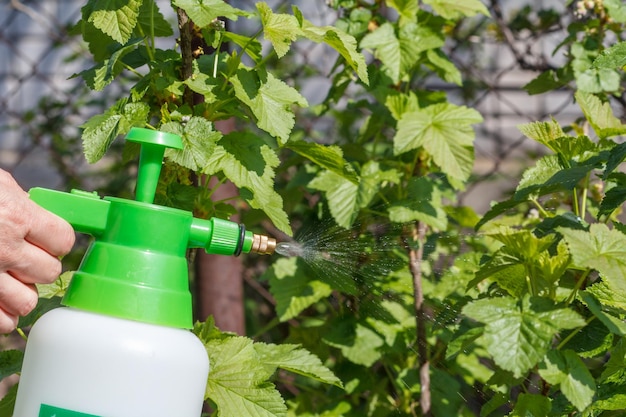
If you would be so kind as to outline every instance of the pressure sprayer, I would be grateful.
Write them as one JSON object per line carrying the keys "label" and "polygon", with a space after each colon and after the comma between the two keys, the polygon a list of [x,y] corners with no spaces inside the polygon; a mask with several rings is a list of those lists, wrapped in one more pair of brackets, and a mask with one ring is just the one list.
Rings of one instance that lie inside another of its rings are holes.
{"label": "pressure sprayer", "polygon": [[75,190],[69,193],[40,188],[30,189],[30,198],[43,207],[67,220],[77,231],[94,237],[62,300],[63,307],[52,310],[41,317],[32,328],[28,338],[13,417],[200,417],[209,369],[208,356],[203,344],[192,332],[192,303],[188,280],[188,265],[185,256],[188,248],[203,248],[210,254],[235,255],[251,252],[270,254],[274,252],[276,240],[249,232],[242,225],[215,218],[208,220],[196,218],[189,212],[152,204],[166,148],[182,149],[182,139],[177,135],[134,127],[125,138],[141,144],[136,201],[111,197],[99,198],[97,194]]}

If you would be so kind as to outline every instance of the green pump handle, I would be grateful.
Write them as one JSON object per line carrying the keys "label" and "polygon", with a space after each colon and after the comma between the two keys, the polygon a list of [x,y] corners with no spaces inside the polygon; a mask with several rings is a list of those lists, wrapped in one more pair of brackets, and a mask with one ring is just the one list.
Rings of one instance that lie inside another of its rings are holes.
{"label": "green pump handle", "polygon": [[174,134],[140,128],[132,128],[125,140],[140,143],[141,147],[135,201],[105,196],[102,200],[96,193],[74,190],[68,193],[36,187],[29,191],[30,198],[43,207],[68,221],[77,232],[92,235],[94,239],[73,278],[62,302],[65,305],[114,316],[151,323],[184,328],[192,328],[191,297],[189,291],[186,252],[189,248],[203,248],[210,254],[237,255],[250,252],[272,254],[277,242],[273,239],[246,231],[243,225],[216,218],[206,220],[194,218],[190,212],[153,204],[164,154],[166,148],[182,149],[182,139]]}

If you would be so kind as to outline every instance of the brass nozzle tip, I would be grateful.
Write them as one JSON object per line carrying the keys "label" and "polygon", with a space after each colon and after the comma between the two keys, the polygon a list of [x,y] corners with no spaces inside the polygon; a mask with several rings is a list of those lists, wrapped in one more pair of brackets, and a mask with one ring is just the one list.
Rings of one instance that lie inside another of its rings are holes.
{"label": "brass nozzle tip", "polygon": [[250,252],[259,254],[264,255],[270,255],[274,253],[277,244],[276,239],[263,235],[253,234],[253,243]]}

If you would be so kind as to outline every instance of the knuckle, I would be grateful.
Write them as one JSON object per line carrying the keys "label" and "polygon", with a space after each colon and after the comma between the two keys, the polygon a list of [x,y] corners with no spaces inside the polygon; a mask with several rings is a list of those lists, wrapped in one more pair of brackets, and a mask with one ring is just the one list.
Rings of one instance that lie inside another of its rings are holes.
{"label": "knuckle", "polygon": [[5,334],[9,333],[17,328],[18,321],[18,316],[10,314],[5,311],[0,311],[0,333]]}
{"label": "knuckle", "polygon": [[30,291],[25,294],[18,307],[17,312],[18,316],[24,316],[30,313],[37,306],[38,300],[38,295],[36,291]]}

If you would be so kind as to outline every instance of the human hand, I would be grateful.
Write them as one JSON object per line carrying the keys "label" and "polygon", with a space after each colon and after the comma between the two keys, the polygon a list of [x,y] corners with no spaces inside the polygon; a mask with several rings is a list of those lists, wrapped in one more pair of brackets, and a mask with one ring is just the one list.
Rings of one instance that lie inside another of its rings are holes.
{"label": "human hand", "polygon": [[33,310],[39,300],[35,283],[50,283],[57,279],[62,271],[62,265],[58,257],[67,254],[74,244],[75,235],[71,226],[61,218],[45,210],[29,199],[28,193],[21,188],[9,173],[0,169],[0,333],[8,333],[16,328],[19,316],[24,316]]}

